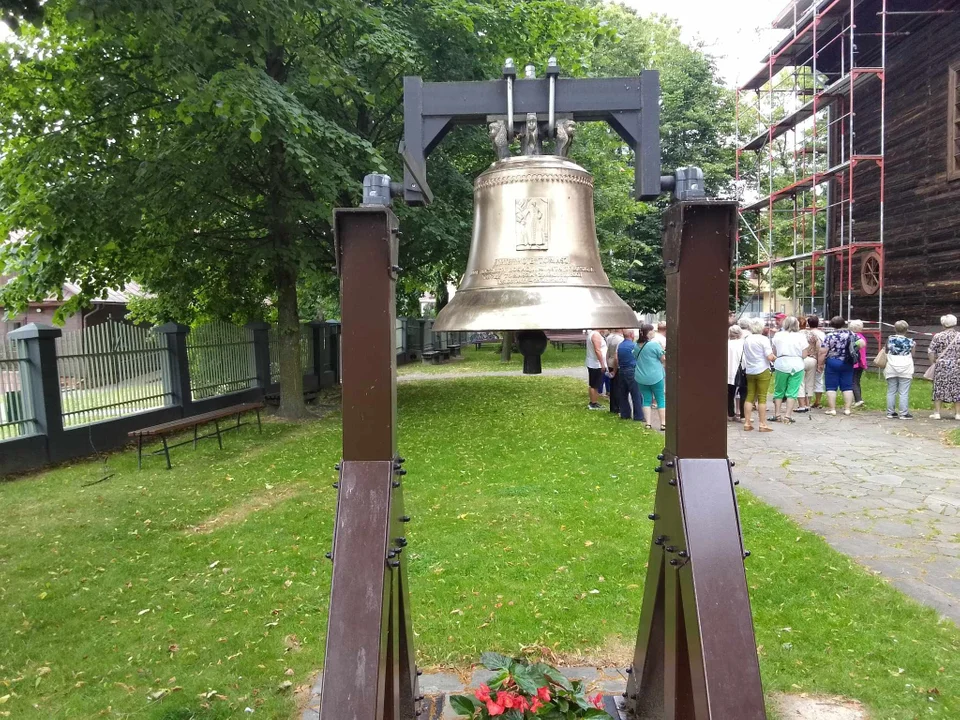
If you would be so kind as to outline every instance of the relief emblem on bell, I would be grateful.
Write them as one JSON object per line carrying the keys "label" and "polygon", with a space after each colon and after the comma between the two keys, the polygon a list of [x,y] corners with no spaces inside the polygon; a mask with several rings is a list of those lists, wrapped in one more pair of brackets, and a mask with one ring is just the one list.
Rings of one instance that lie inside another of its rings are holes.
{"label": "relief emblem on bell", "polygon": [[530,250],[547,250],[549,245],[550,229],[550,200],[545,198],[516,199],[516,247],[517,251]]}

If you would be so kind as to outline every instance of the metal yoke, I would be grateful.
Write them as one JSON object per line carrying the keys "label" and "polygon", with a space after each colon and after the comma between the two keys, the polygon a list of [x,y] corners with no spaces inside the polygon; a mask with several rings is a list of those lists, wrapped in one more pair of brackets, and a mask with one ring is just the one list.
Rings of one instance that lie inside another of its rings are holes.
{"label": "metal yoke", "polygon": [[736,202],[701,201],[676,203],[665,213],[664,260],[666,265],[668,324],[666,367],[667,426],[665,448],[659,459],[653,534],[634,661],[624,701],[618,704],[619,717],[648,720],[761,720],[766,717],[744,565],[744,551],[730,462],[727,458],[724,388],[731,242],[735,234]]}

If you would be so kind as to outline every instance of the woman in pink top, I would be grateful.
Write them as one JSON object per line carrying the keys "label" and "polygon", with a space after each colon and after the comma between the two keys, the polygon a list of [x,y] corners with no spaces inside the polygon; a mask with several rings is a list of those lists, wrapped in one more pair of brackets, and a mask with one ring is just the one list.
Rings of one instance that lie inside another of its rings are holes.
{"label": "woman in pink top", "polygon": [[861,378],[864,372],[868,368],[867,353],[867,341],[863,333],[864,326],[862,321],[858,320],[851,320],[848,324],[848,329],[858,337],[862,342],[859,347],[859,358],[854,365],[853,389],[854,399],[854,407],[859,407],[863,405],[861,382]]}

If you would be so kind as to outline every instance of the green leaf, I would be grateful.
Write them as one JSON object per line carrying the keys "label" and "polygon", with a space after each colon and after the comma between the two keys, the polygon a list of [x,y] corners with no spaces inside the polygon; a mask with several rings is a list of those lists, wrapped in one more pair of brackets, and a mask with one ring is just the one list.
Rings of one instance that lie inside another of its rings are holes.
{"label": "green leaf", "polygon": [[536,694],[538,688],[542,687],[542,683],[538,683],[537,678],[537,674],[531,672],[530,668],[522,665],[514,666],[513,675],[512,675],[518,686],[523,692],[531,695]]}
{"label": "green leaf", "polygon": [[539,662],[535,667],[549,680],[565,690],[572,691],[573,687],[569,679],[568,679],[556,669],[548,665]]}
{"label": "green leaf", "polygon": [[462,695],[454,695],[449,698],[451,707],[459,715],[468,717],[472,717],[481,704],[473,697]]}
{"label": "green leaf", "polygon": [[481,664],[489,670],[494,671],[509,669],[513,661],[508,657],[499,653],[493,652],[484,652],[481,656]]}

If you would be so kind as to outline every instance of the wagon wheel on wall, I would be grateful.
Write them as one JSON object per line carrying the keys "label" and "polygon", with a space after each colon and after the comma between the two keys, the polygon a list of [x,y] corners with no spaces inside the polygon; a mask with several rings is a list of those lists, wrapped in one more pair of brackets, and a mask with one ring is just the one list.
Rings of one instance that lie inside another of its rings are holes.
{"label": "wagon wheel on wall", "polygon": [[880,254],[876,251],[871,251],[862,259],[860,278],[862,291],[867,295],[873,295],[879,292],[882,282],[881,261]]}

